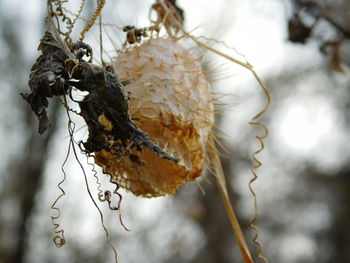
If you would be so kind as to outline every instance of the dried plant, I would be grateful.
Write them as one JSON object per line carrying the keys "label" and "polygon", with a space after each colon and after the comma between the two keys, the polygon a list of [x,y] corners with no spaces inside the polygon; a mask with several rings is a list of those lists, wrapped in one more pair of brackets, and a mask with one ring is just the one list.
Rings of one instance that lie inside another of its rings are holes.
{"label": "dried plant", "polygon": [[[258,233],[255,223],[258,212],[257,198],[251,184],[258,178],[256,170],[262,165],[257,156],[264,148],[264,140],[268,133],[267,125],[257,120],[269,109],[270,96],[265,86],[248,62],[238,60],[205,42],[213,42],[217,45],[222,45],[220,41],[193,36],[183,28],[184,12],[173,0],[158,0],[151,7],[150,16],[155,13],[156,18],[150,26],[142,28],[131,26],[122,27],[127,34],[125,44],[116,59],[111,61],[111,67],[101,60],[102,66],[93,63],[93,49],[86,43],[82,42],[86,33],[93,27],[97,19],[101,14],[105,1],[99,1],[94,14],[80,34],[80,41],[74,42],[70,39],[70,35],[83,7],[84,0],[77,14],[71,19],[63,6],[66,1],[48,1],[47,30],[39,46],[42,53],[32,68],[29,84],[31,92],[23,96],[39,119],[39,133],[43,133],[51,126],[46,113],[49,98],[58,96],[67,111],[70,140],[69,155],[70,148],[77,157],[75,146],[78,145],[81,151],[88,157],[93,157],[97,165],[101,166],[117,189],[112,193],[121,197],[118,191],[120,186],[139,196],[152,197],[175,193],[180,186],[201,176],[205,168],[209,169],[215,176],[238,244],[245,262],[254,262],[228,196],[226,183],[213,133],[214,119],[214,99],[211,87],[202,69],[202,59],[194,56],[182,44],[182,40],[190,40],[195,46],[209,51],[249,70],[259,83],[267,97],[267,104],[254,118],[250,124],[263,127],[266,134],[257,138],[262,147],[253,154],[257,164],[252,169],[254,176],[248,185],[253,195],[256,213],[249,225],[257,231],[254,241],[259,247],[258,257],[263,261],[268,262],[262,254],[262,246],[258,240]],[[75,126],[70,117],[71,112],[85,119],[89,134],[86,142],[76,142],[74,136]],[[55,242],[59,247],[65,243],[63,232],[55,222],[58,218],[60,211],[56,206],[57,200],[65,194],[61,187],[62,193],[51,207],[58,211],[58,216],[52,217],[56,235]],[[98,181],[99,201],[107,201],[111,210],[120,210],[120,200],[117,205],[111,204],[111,194],[108,190],[104,194]],[[76,101],[71,94],[77,91],[86,92],[82,100]],[[68,100],[78,105],[80,112],[74,111],[68,107]],[[66,32],[60,28],[60,20],[67,21]],[[90,192],[83,167],[87,189],[95,206],[99,209]],[[99,210],[103,227],[108,239],[108,233],[103,223],[103,215]]]}

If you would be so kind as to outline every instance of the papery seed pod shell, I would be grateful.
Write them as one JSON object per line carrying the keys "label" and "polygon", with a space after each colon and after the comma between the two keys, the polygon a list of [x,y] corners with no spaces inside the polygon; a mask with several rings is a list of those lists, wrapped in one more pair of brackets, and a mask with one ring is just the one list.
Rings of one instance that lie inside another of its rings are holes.
{"label": "papery seed pod shell", "polygon": [[177,41],[172,39],[156,38],[124,51],[114,62],[114,69],[121,81],[131,81],[124,89],[130,94],[130,114],[139,128],[147,133],[151,139],[166,152],[180,159],[178,163],[159,158],[154,152],[147,149],[141,152],[134,152],[146,164],[141,166],[133,162],[127,157],[117,160],[112,154],[105,151],[96,152],[96,162],[103,167],[104,172],[112,176],[112,180],[118,182],[121,187],[125,188],[137,195],[149,197],[172,194],[183,184],[194,180],[201,175],[205,164],[208,136],[211,131],[214,121],[214,111],[212,94],[210,85],[206,79],[201,66],[201,60],[195,58]]}

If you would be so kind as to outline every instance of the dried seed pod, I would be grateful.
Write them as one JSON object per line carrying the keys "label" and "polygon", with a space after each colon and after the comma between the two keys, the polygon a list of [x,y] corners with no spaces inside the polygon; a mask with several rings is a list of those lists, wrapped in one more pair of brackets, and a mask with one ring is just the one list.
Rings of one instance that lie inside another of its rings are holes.
{"label": "dried seed pod", "polygon": [[195,180],[201,174],[204,167],[206,156],[206,147],[214,120],[213,114],[214,110],[211,89],[202,71],[200,61],[192,57],[190,53],[175,40],[158,38],[151,40],[124,52],[115,62],[114,67],[121,81],[129,80],[130,84],[124,87],[130,94],[130,114],[139,128],[148,133],[149,137],[167,153],[180,159],[178,163],[163,159],[147,149],[138,154],[140,159],[146,163],[141,166],[127,158],[117,160],[111,153],[103,150],[96,153],[96,162],[103,167],[104,172],[112,176],[112,180],[116,181],[123,187],[138,195],[149,197],[172,194],[184,183]]}

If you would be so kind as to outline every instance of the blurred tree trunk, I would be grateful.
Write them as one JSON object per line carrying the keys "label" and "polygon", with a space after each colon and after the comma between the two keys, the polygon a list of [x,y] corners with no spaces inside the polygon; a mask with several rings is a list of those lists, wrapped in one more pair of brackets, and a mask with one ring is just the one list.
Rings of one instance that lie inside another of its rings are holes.
{"label": "blurred tree trunk", "polygon": [[[20,204],[18,214],[19,221],[14,233],[17,237],[17,243],[12,254],[10,257],[9,262],[18,263],[24,262],[28,240],[30,233],[30,220],[32,212],[36,205],[35,200],[36,195],[40,191],[42,183],[42,179],[49,149],[50,142],[51,142],[57,128],[53,127],[47,130],[47,134],[44,136],[40,136],[37,131],[37,121],[33,119],[32,113],[27,105],[23,109],[26,113],[26,122],[28,138],[22,153],[14,162],[13,169],[9,171],[12,175],[12,179],[14,183],[12,187],[16,189],[15,193],[19,203]],[[54,101],[51,106],[53,110],[53,113],[50,119],[55,123],[57,122],[59,102]]]}
{"label": "blurred tree trunk", "polygon": [[[191,263],[229,263],[236,262],[233,258],[237,256],[237,263],[241,261],[241,256],[239,252],[238,246],[234,239],[234,238],[230,223],[217,186],[215,180],[211,180],[215,183],[205,188],[205,195],[201,194],[199,196],[199,200],[204,208],[204,217],[199,222],[200,225],[205,234],[206,240],[206,244],[197,254]],[[232,158],[225,159],[221,159],[228,186],[228,190],[232,204],[235,209],[239,197],[233,190],[229,183],[231,180],[229,179],[232,175],[230,164]]]}
{"label": "blurred tree trunk", "polygon": [[331,243],[333,243],[335,248],[334,258],[334,262],[345,263],[350,262],[350,212],[349,208],[350,200],[350,171],[348,170],[342,179],[338,183],[340,184],[339,189],[341,189],[340,194],[339,202],[338,215],[331,227]]}
{"label": "blurred tree trunk", "polygon": [[320,233],[316,238],[319,239],[321,235],[324,242],[327,242],[330,247],[329,251],[331,254],[332,262],[345,263],[350,262],[350,208],[350,167],[346,167],[336,175],[328,175],[326,179],[324,175],[319,174],[318,179],[324,183],[327,190],[331,192],[330,194],[333,195],[332,214],[333,218],[330,226],[328,230]]}
{"label": "blurred tree trunk", "polygon": [[[20,140],[25,142],[21,145],[22,151],[18,152],[15,159],[12,159],[8,167],[6,177],[3,182],[5,186],[1,197],[2,201],[10,200],[19,206],[12,207],[15,209],[16,219],[11,222],[1,222],[0,227],[0,235],[6,233],[7,237],[1,237],[2,240],[15,239],[9,248],[9,244],[0,244],[0,261],[18,263],[24,262],[28,243],[28,239],[30,232],[30,221],[33,210],[35,207],[35,198],[40,189],[47,156],[48,148],[57,128],[54,124],[43,137],[38,134],[38,123],[25,101],[20,98],[19,93],[28,87],[25,86],[29,76],[23,76],[23,65],[28,64],[23,53],[23,37],[16,32],[15,17],[10,18],[3,18],[1,31],[3,42],[6,46],[8,51],[5,59],[3,62],[9,72],[2,72],[3,76],[7,74],[18,77],[13,78],[12,85],[15,92],[10,92],[17,94],[16,98],[9,98],[14,106],[22,112],[23,119],[17,121],[22,123],[23,130],[14,130],[10,132],[27,137]],[[51,104],[51,119],[53,124],[57,123],[58,111],[58,102],[56,101]],[[7,235],[11,235],[10,239]]]}
{"label": "blurred tree trunk", "polygon": [[[233,234],[230,222],[217,185],[214,175],[209,175],[211,184],[203,183],[205,195],[198,190],[197,195],[193,197],[198,202],[198,206],[203,210],[200,217],[196,219],[202,230],[206,239],[205,245],[198,252],[192,260],[188,261],[190,263],[226,263],[241,262],[241,255]],[[220,158],[227,184],[228,192],[233,208],[237,214],[237,207],[239,196],[231,186],[232,178],[234,175],[231,168],[231,164],[235,162],[236,156],[231,152],[226,157]],[[238,214],[237,216],[242,229],[245,233],[246,226],[246,222],[242,222]],[[222,116],[218,115],[215,120],[217,126],[220,127],[220,123],[222,122]],[[180,261],[173,258],[170,262],[178,262]],[[186,204],[186,200],[181,203]]]}

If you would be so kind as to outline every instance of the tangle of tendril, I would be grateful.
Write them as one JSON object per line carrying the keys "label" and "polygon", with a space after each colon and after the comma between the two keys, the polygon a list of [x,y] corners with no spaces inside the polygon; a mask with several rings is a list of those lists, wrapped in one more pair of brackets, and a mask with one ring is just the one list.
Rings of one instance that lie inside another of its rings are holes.
{"label": "tangle of tendril", "polygon": [[97,7],[93,14],[91,19],[89,20],[87,24],[83,30],[80,34],[80,36],[79,40],[82,41],[83,41],[84,37],[85,37],[85,33],[87,33],[95,23],[95,22],[99,15],[100,17],[103,8],[105,4],[105,0],[99,0],[97,6]]}
{"label": "tangle of tendril", "polygon": [[48,2],[51,6],[52,8],[52,3],[56,4],[55,5],[55,9],[51,8],[51,10],[54,10],[52,15],[54,15],[58,22],[58,17],[62,17],[62,22],[66,22],[66,29],[69,31],[65,32],[65,33],[60,30],[59,25],[59,21],[57,24],[59,33],[66,37],[65,38],[66,43],[71,43],[71,40],[70,35],[71,31],[70,27],[73,28],[75,21],[73,22],[71,18],[66,15],[63,11],[64,7],[63,8],[63,4],[68,2],[70,0],[49,0]]}
{"label": "tangle of tendril", "polygon": [[[102,185],[97,175],[98,173],[96,170],[94,163],[89,161],[89,158],[95,158],[93,157],[95,156],[90,153],[86,152],[86,151],[83,147],[82,142],[81,140],[78,144],[78,145],[81,151],[87,158],[87,164],[92,167],[91,171],[93,172],[93,176],[96,180],[98,194],[98,198],[100,202],[104,202],[107,201],[108,203],[109,209],[113,211],[117,210],[120,211],[121,202],[122,200],[122,196],[118,191],[120,187],[118,183],[113,181],[112,182],[112,177],[110,175],[110,183],[117,185],[113,193],[119,196],[119,200],[116,207],[112,206],[111,200],[110,200],[112,195],[110,191],[103,191],[102,189]],[[125,230],[129,231],[125,226],[122,221],[121,219],[121,215],[119,215],[120,221]]]}
{"label": "tangle of tendril", "polygon": [[[75,144],[78,144],[74,139],[75,124],[72,120],[70,116],[69,109],[68,111],[66,107],[66,111],[68,119],[68,130],[70,138],[70,144],[72,148],[74,156],[80,167],[83,173],[86,189],[91,200],[98,211],[100,218],[101,224],[105,233],[108,245],[110,246],[114,254],[115,262],[117,263],[118,261],[117,252],[115,248],[111,242],[108,230],[107,229],[104,222],[104,217],[99,207],[93,197],[89,186],[86,173],[82,164],[78,157],[75,147]],[[67,106],[67,101],[65,95],[64,97],[64,101]]]}
{"label": "tangle of tendril", "polygon": [[66,33],[69,37],[72,32],[74,26],[77,20],[80,16],[83,10],[85,4],[85,0],[81,0],[81,3],[79,8],[77,12],[72,14],[74,18],[73,19],[71,22],[72,23],[67,24],[67,27],[68,31]]}
{"label": "tangle of tendril", "polygon": [[[119,24],[109,23],[102,23],[102,26],[105,27],[112,27],[117,28],[122,30],[123,28],[124,27],[117,25]],[[62,10],[63,10],[67,13],[71,15],[75,16],[76,14],[67,8],[63,7],[62,6]],[[78,19],[88,23],[91,20],[80,15],[80,16],[76,18]],[[94,25],[98,25],[100,23],[95,21],[94,24]]]}
{"label": "tangle of tendril", "polygon": [[[122,196],[118,191],[120,188],[120,186],[118,182],[114,181],[113,180],[112,176],[109,175],[109,181],[110,183],[115,185],[115,190],[114,188],[113,194],[114,194],[118,196],[118,201],[116,206],[112,206],[111,197],[112,197],[112,193],[109,191],[103,191],[102,189],[102,185],[99,180],[97,176],[97,172],[95,169],[95,164],[88,161],[88,165],[90,165],[93,167],[92,170],[96,179],[98,193],[98,197],[99,201],[103,202],[107,201],[110,210],[113,211],[118,211],[119,213],[119,219],[120,223],[122,226],[126,231],[130,231],[125,225],[122,219],[120,208],[121,208]],[[81,144],[79,144],[79,146],[83,154],[85,154],[88,158],[90,157],[95,158],[93,154],[88,153],[83,149]]]}
{"label": "tangle of tendril", "polygon": [[110,191],[103,191],[102,189],[102,185],[97,175],[98,174],[95,168],[95,167],[94,163],[89,161],[89,158],[94,158],[94,155],[91,154],[86,152],[82,145],[82,142],[79,142],[78,145],[81,151],[87,158],[87,164],[92,167],[92,169],[93,175],[96,180],[98,194],[98,198],[100,202],[104,202],[107,201],[110,210],[119,212],[119,219],[120,223],[122,226],[126,231],[130,231],[125,225],[123,222],[120,209],[122,200],[122,195],[117,191],[120,189],[120,185],[117,182],[113,181],[111,176],[109,176],[110,178],[109,182],[115,185],[116,185],[115,189],[113,192],[113,194],[117,195],[119,199],[118,200],[117,206],[112,206],[111,199],[112,195]]}

